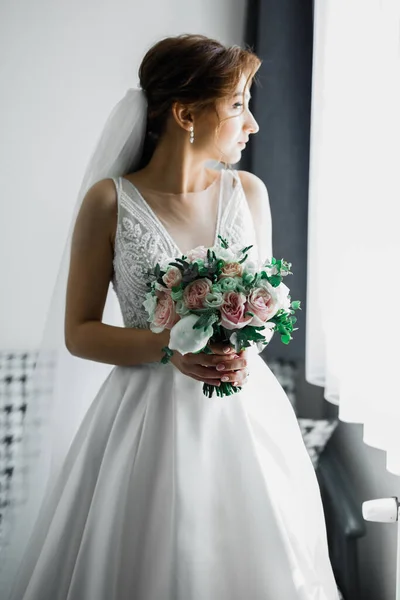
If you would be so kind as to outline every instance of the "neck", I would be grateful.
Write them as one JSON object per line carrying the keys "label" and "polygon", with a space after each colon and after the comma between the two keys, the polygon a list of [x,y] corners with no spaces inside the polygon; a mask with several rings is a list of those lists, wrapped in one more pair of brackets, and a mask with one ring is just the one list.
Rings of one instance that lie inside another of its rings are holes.
{"label": "neck", "polygon": [[151,182],[151,187],[162,192],[177,194],[184,194],[188,193],[199,192],[205,189],[212,183],[215,178],[205,164],[209,158],[206,158],[193,148],[189,141],[189,136],[187,140],[178,139],[174,140],[161,139],[158,143],[153,155],[147,166],[139,172],[141,177],[146,181]]}

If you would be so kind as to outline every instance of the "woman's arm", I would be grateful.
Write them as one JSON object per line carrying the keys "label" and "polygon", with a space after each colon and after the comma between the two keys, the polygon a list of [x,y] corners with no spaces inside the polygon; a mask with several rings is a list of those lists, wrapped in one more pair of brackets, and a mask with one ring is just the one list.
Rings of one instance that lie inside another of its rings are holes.
{"label": "woman's arm", "polygon": [[246,171],[238,171],[253,220],[259,253],[259,259],[264,263],[273,256],[272,241],[272,223],[270,205],[268,191],[263,181],[255,175]]}
{"label": "woman's arm", "polygon": [[67,287],[64,333],[66,346],[70,353],[79,357],[108,364],[128,366],[144,363],[160,361],[163,354],[162,349],[169,341],[169,330],[157,335],[149,330],[113,326],[102,323],[103,313],[113,269],[113,234],[116,228],[117,216],[117,196],[115,186],[111,179],[105,179],[98,182],[90,188],[84,198],[76,221],[72,238],[69,273]]}

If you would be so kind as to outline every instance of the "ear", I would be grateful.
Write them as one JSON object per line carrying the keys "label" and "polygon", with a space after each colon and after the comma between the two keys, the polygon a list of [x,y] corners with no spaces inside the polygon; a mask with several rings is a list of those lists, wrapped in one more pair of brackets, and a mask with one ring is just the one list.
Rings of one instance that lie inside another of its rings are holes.
{"label": "ear", "polygon": [[190,110],[188,106],[183,104],[179,102],[175,102],[172,106],[172,114],[174,119],[178,125],[187,131],[189,131],[190,126],[193,125],[193,114]]}

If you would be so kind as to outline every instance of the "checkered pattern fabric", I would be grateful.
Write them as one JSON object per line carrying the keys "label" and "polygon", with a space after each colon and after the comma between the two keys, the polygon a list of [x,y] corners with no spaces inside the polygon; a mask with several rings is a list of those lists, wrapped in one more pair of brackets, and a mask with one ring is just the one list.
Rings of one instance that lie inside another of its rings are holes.
{"label": "checkered pattern fabric", "polygon": [[[13,479],[15,457],[20,445],[24,431],[24,419],[29,402],[36,392],[41,381],[49,381],[49,377],[41,378],[39,372],[33,381],[33,374],[37,359],[37,352],[3,351],[0,355],[0,531],[3,511],[7,505],[17,503],[25,498],[25,492],[24,482]],[[54,370],[54,363],[49,359],[39,361],[41,372],[45,369]],[[41,393],[50,393],[49,389],[39,389]]]}

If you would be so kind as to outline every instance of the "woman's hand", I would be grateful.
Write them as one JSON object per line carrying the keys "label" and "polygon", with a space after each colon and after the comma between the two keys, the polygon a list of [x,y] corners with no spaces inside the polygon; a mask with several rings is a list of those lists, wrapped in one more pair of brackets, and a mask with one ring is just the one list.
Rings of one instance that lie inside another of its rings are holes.
{"label": "woman's hand", "polygon": [[[237,354],[232,346],[228,344],[215,343],[210,345],[213,354],[199,353],[190,353],[183,355],[174,350],[171,361],[182,373],[199,381],[219,387],[222,379],[225,382],[229,382],[236,386],[243,386],[247,379],[248,374],[247,363],[247,354],[246,349]],[[224,348],[228,348],[229,352],[224,352]]]}

